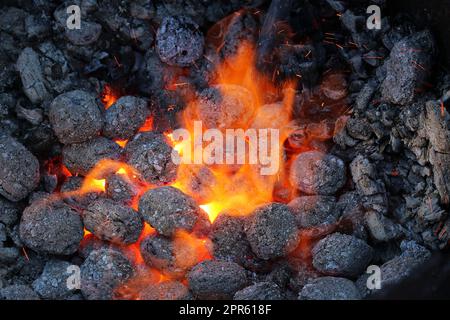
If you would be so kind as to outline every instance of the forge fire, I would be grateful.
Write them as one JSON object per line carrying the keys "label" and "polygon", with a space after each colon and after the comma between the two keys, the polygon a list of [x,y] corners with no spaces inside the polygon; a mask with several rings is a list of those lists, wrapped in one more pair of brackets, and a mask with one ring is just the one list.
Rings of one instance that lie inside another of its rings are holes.
{"label": "forge fire", "polygon": [[[436,295],[448,272],[450,165],[450,77],[446,64],[446,46],[426,18],[419,23],[413,14],[394,8],[386,0],[222,0],[112,1],[99,0],[49,1],[5,0],[0,5],[0,300],[215,300],[349,300]],[[423,279],[432,272],[441,274],[437,284]]]}

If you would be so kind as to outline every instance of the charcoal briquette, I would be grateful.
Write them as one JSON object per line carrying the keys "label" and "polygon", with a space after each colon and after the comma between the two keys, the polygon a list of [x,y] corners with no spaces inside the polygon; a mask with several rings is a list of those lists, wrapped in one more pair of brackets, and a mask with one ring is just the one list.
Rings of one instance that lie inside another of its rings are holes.
{"label": "charcoal briquette", "polygon": [[209,222],[206,214],[196,203],[193,198],[190,197],[174,187],[169,186],[152,189],[148,191],[140,198],[139,205],[139,211],[145,220],[161,234],[167,236],[173,235],[179,228],[189,232],[193,230],[197,226],[202,229],[208,226]]}
{"label": "charcoal briquette", "polygon": [[11,201],[18,201],[23,199],[32,191],[37,187],[40,178],[39,167],[39,163],[37,159],[32,153],[27,150],[25,146],[15,139],[6,135],[0,135],[0,194]]}
{"label": "charcoal briquette", "polygon": [[114,290],[130,278],[131,278],[134,272],[133,268],[129,260],[121,253],[119,251],[106,248],[92,251],[81,266],[81,291],[84,297],[89,300],[108,300],[114,298]]}
{"label": "charcoal briquette", "polygon": [[104,119],[95,96],[88,92],[80,90],[69,91],[56,97],[50,105],[49,115],[49,119],[54,131],[60,142],[65,144],[76,143],[80,143],[88,140],[99,134],[103,127],[104,123]]}
{"label": "charcoal briquette", "polygon": [[64,146],[62,154],[63,156],[63,163],[73,175],[87,175],[89,172],[99,161],[108,159],[113,160],[117,160],[120,158],[121,150],[120,146],[115,142],[104,137],[97,137],[82,143],[76,143]]}
{"label": "charcoal briquette", "polygon": [[134,139],[128,142],[124,150],[124,156],[127,163],[135,168],[142,176],[144,180],[150,183],[158,185],[164,185],[176,180],[177,170],[178,166],[173,162],[172,157],[173,150],[163,135],[158,134],[151,132],[145,132],[136,135]]}
{"label": "charcoal briquette", "polygon": [[196,298],[201,299],[231,299],[236,292],[246,286],[248,282],[245,270],[237,264],[232,262],[218,261],[204,261],[195,266],[188,274],[188,281],[190,289]]}
{"label": "charcoal briquette", "polygon": [[299,295],[299,300],[360,300],[361,296],[357,288],[353,282],[345,278],[331,277],[321,277],[313,280],[304,286]]}
{"label": "charcoal briquette", "polygon": [[69,255],[76,252],[83,237],[83,224],[79,213],[69,207],[60,201],[56,201],[52,199],[42,199],[34,202],[24,210],[19,227],[20,237],[23,242],[27,247],[40,253],[44,253],[60,255]]}
{"label": "charcoal briquette", "polygon": [[90,204],[83,212],[83,221],[86,229],[91,232],[100,239],[120,244],[130,244],[136,242],[139,237],[143,227],[143,222],[140,214],[129,207],[109,199],[98,199]]}
{"label": "charcoal briquette", "polygon": [[247,287],[235,293],[233,300],[284,300],[285,298],[280,288],[275,283],[271,282],[260,282],[253,285]]}
{"label": "charcoal briquette", "polygon": [[105,136],[112,139],[127,140],[133,137],[133,136],[144,123],[149,115],[149,110],[147,107],[147,103],[144,99],[132,96],[126,96],[120,98],[105,111],[105,126],[103,132]]}
{"label": "charcoal briquette", "polygon": [[298,243],[298,231],[295,220],[295,216],[287,206],[279,203],[271,203],[255,210],[247,220],[245,226],[245,231],[253,252],[260,258],[266,260],[281,257],[286,255],[295,249]]}
{"label": "charcoal briquette", "polygon": [[170,65],[186,67],[194,63],[203,54],[204,38],[197,24],[189,18],[184,16],[165,17],[157,30],[156,39],[156,48],[159,56],[162,61]]}
{"label": "charcoal briquette", "polygon": [[338,190],[342,188],[346,180],[346,172],[344,162],[339,158],[333,155],[315,151],[309,151],[299,154],[294,160],[291,166],[290,173],[290,179],[291,185],[295,187],[299,190],[308,194],[331,195],[335,194]]}
{"label": "charcoal briquette", "polygon": [[68,278],[74,274],[73,268],[71,269],[72,264],[66,261],[60,260],[51,260],[46,263],[42,274],[33,282],[32,286],[35,292],[38,293],[41,298],[57,300],[68,299],[77,290],[76,286],[72,288],[68,288]]}
{"label": "charcoal briquette", "polygon": [[343,276],[354,277],[360,275],[365,269],[371,261],[373,253],[373,249],[364,241],[352,236],[339,233],[332,233],[321,240],[312,248],[313,261],[313,265],[315,269],[324,274],[336,276]]}

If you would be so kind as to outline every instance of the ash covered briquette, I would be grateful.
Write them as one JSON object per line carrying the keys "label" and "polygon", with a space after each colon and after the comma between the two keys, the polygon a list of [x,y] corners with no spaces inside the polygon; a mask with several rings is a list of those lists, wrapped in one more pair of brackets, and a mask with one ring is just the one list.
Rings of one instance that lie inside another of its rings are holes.
{"label": "ash covered briquette", "polygon": [[29,286],[25,285],[16,284],[14,285],[7,286],[5,287],[0,289],[0,300],[40,300],[39,297]]}
{"label": "ash covered briquette", "polygon": [[88,141],[81,143],[77,143],[64,146],[62,154],[63,154],[63,160],[64,164],[72,174],[76,174],[87,175],[90,170],[96,165],[98,161],[105,159],[118,160],[120,156],[121,150],[120,146],[112,140],[100,136]]}
{"label": "ash covered briquette", "polygon": [[103,300],[112,299],[114,296],[114,290],[133,275],[133,268],[131,264],[123,254],[118,250],[106,248],[92,251],[81,266],[81,292],[86,299],[93,300]]}
{"label": "ash covered briquette", "polygon": [[136,242],[143,228],[143,222],[140,214],[129,207],[121,204],[109,199],[98,199],[90,204],[83,212],[83,220],[86,229],[101,239],[120,244],[130,244]]}
{"label": "ash covered briquette", "polygon": [[248,280],[245,269],[233,262],[217,261],[204,261],[195,266],[189,273],[188,276],[189,287],[197,299],[231,299],[236,292],[246,286]]}
{"label": "ash covered briquette", "polygon": [[292,200],[288,205],[296,216],[297,226],[300,228],[308,228],[318,226],[327,226],[335,224],[339,217],[339,211],[335,210],[336,198],[333,196],[301,196]]}
{"label": "ash covered briquette", "polygon": [[20,237],[24,244],[28,247],[38,252],[59,255],[69,255],[76,252],[83,237],[83,224],[79,213],[60,201],[49,199],[42,199],[34,202],[24,210],[19,227]]}
{"label": "ash covered briquette", "polygon": [[334,233],[324,238],[317,243],[312,250],[314,266],[320,273],[337,276],[345,276],[352,277],[360,275],[365,269],[372,259],[373,251],[371,247],[364,241],[355,237],[338,233]]}
{"label": "ash covered briquette", "polygon": [[320,277],[313,280],[305,285],[301,291],[299,295],[299,300],[357,300],[361,299],[361,295],[355,285],[352,281],[345,278],[331,277]]}
{"label": "ash covered briquette", "polygon": [[40,178],[39,169],[39,163],[36,157],[30,152],[19,142],[15,139],[6,135],[0,135],[0,194],[11,201],[18,201],[24,198],[37,187]]}
{"label": "ash covered briquette", "polygon": [[97,102],[95,96],[85,91],[79,90],[69,91],[56,97],[50,105],[49,115],[49,119],[54,131],[60,142],[66,144],[83,142],[99,134],[103,127],[104,119]]}
{"label": "ash covered briquette", "polygon": [[41,298],[46,299],[66,299],[72,296],[77,289],[75,287],[71,289],[68,286],[68,279],[72,274],[70,267],[72,266],[69,262],[65,261],[59,260],[54,259],[47,262],[41,275],[33,282],[32,286],[35,292],[38,293]]}
{"label": "ash covered briquette", "polygon": [[126,96],[120,98],[105,111],[105,125],[103,133],[106,137],[113,139],[125,140],[131,138],[145,122],[149,114],[149,110],[147,107],[147,101],[141,98],[130,96]]}
{"label": "ash covered briquette", "polygon": [[346,178],[345,165],[343,161],[334,155],[326,154],[316,151],[309,151],[300,154],[296,157],[291,166],[290,173],[290,181],[292,185],[301,191],[309,194],[332,195],[345,185]]}
{"label": "ash covered briquette", "polygon": [[244,226],[245,218],[243,217],[233,216],[226,213],[221,213],[214,222],[212,226],[210,237],[213,243],[213,254],[218,259],[229,260],[241,264],[249,254],[250,250],[250,246],[245,234]]}
{"label": "ash covered briquette", "polygon": [[199,26],[188,17],[184,16],[178,16],[174,17],[168,17],[164,18],[160,25],[156,35],[156,47],[158,55],[162,61],[170,65],[186,67],[194,63],[203,54],[204,40],[203,33],[199,30]]}
{"label": "ash covered briquette", "polygon": [[106,178],[106,183],[105,185],[107,196],[112,199],[119,202],[128,203],[137,195],[138,191],[132,181],[125,175],[118,173],[110,175]]}
{"label": "ash covered briquette", "polygon": [[236,300],[281,300],[285,299],[285,298],[280,288],[275,283],[267,281],[268,282],[260,282],[253,285],[247,287],[235,293],[233,299]]}
{"label": "ash covered briquette", "polygon": [[172,160],[172,154],[173,150],[163,135],[151,132],[146,132],[136,135],[134,139],[128,142],[124,150],[124,155],[126,162],[140,172],[142,176],[147,182],[158,185],[163,185],[171,182],[175,180],[177,172],[177,166]]}
{"label": "ash covered briquette", "polygon": [[173,235],[176,230],[181,229],[191,232],[197,226],[200,231],[209,226],[208,218],[206,214],[196,203],[194,199],[174,187],[168,186],[153,189],[146,192],[139,200],[139,211],[145,220],[161,234],[167,236]]}
{"label": "ash covered briquette", "polygon": [[276,203],[272,203],[256,209],[248,219],[245,225],[245,231],[253,251],[259,258],[267,260],[283,256],[294,250],[298,243],[298,231],[295,220],[295,216],[286,205]]}

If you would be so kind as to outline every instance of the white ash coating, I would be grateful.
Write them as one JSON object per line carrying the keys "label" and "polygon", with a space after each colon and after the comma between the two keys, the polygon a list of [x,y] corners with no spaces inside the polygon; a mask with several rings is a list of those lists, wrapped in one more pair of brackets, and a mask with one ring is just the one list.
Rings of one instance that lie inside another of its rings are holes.
{"label": "white ash coating", "polygon": [[339,158],[333,155],[326,154],[318,151],[309,151],[299,154],[294,160],[290,169],[290,181],[292,186],[305,193],[309,194],[332,195],[342,188],[346,181],[345,163]]}
{"label": "white ash coating", "polygon": [[37,187],[40,179],[39,164],[38,159],[19,142],[15,139],[6,135],[0,135],[0,194],[11,201],[18,201],[23,199],[32,191]]}
{"label": "white ash coating", "polygon": [[286,205],[277,203],[271,203],[255,210],[247,220],[245,226],[245,231],[253,252],[260,258],[266,260],[281,257],[286,255],[295,249],[298,243],[298,231],[295,220],[295,216]]}
{"label": "white ash coating", "polygon": [[143,222],[140,214],[129,207],[109,199],[98,199],[90,204],[83,212],[83,220],[86,229],[102,240],[104,240],[119,244],[130,244],[137,241],[143,228]]}
{"label": "white ash coating", "polygon": [[76,143],[80,143],[92,138],[100,133],[104,124],[104,119],[95,96],[85,91],[79,90],[75,90],[61,94],[54,99],[50,106],[49,115],[49,119],[55,133],[61,143],[65,144]]}
{"label": "white ash coating", "polygon": [[65,165],[72,174],[87,175],[92,168],[101,160],[109,159],[112,160],[119,160],[121,153],[121,149],[119,145],[113,141],[101,136],[82,143],[76,143],[64,146],[62,153],[64,166]]}
{"label": "white ash coating", "polygon": [[89,300],[111,300],[114,296],[114,290],[133,275],[133,267],[126,257],[118,250],[106,248],[92,251],[81,266],[81,291],[84,297]]}
{"label": "white ash coating", "polygon": [[129,139],[134,136],[138,130],[145,122],[149,114],[149,110],[147,107],[147,101],[141,98],[130,96],[125,96],[120,98],[105,111],[105,126],[103,132],[104,136],[113,139],[117,139],[124,140]]}
{"label": "white ash coating", "polygon": [[42,199],[34,202],[24,210],[19,226],[20,238],[27,247],[41,253],[45,253],[59,255],[69,255],[76,252],[83,237],[83,224],[79,213],[68,206],[59,201],[46,199]]}
{"label": "white ash coating", "polygon": [[373,249],[364,241],[353,236],[337,233],[333,233],[320,240],[312,249],[313,260],[312,262],[315,269],[324,274],[336,276],[354,277],[361,275],[372,259],[373,253]]}
{"label": "white ash coating", "polygon": [[161,60],[169,65],[175,66],[186,67],[191,65],[202,56],[204,45],[204,38],[197,24],[188,17],[184,16],[165,17],[157,30],[156,39],[156,50]]}
{"label": "white ash coating", "polygon": [[166,187],[161,187],[150,190],[143,194],[139,202],[139,210],[145,221],[157,230],[161,234],[167,236],[172,236],[178,229],[182,229],[191,232],[197,224],[207,227],[209,223],[206,213],[197,205],[194,199],[174,187],[168,186]]}
{"label": "white ash coating", "polygon": [[173,150],[163,135],[151,132],[145,132],[136,135],[134,139],[128,142],[124,150],[124,155],[125,161],[139,172],[144,180],[155,185],[164,185],[176,180],[177,170],[178,166],[172,161],[172,154]]}

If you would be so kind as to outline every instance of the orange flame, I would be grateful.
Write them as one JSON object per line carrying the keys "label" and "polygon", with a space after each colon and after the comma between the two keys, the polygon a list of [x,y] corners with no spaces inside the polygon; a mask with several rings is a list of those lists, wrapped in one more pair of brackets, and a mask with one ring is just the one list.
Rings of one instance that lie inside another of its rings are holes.
{"label": "orange flame", "polygon": [[145,121],[141,128],[137,131],[140,132],[144,132],[151,131],[153,128],[153,117],[151,116],[149,116]]}
{"label": "orange flame", "polygon": [[117,101],[119,97],[118,96],[114,91],[110,85],[106,84],[101,95],[101,100],[104,106],[105,110],[106,110],[110,107]]}
{"label": "orange flame", "polygon": [[[247,118],[237,119],[236,127],[245,130],[249,128],[269,128],[280,129],[280,147],[291,131],[289,127],[296,83],[288,80],[279,87],[275,86],[272,81],[258,71],[255,66],[255,49],[250,43],[243,43],[235,56],[226,60],[216,68],[216,82],[210,85],[217,85],[223,96],[235,94],[233,91],[240,87],[246,89],[250,96],[243,98],[244,112]],[[216,182],[213,186],[209,185],[210,201],[202,204],[202,209],[206,211],[211,222],[215,220],[220,213],[225,210],[245,215],[253,211],[256,207],[273,200],[273,190],[276,182],[284,176],[281,149],[278,157],[280,164],[280,170],[278,174],[273,176],[260,176],[259,171],[260,166],[247,164],[239,165],[214,165],[208,166],[212,173]],[[173,185],[196,199],[197,194],[188,188],[193,176],[192,170],[200,170],[202,166],[196,169],[191,165],[179,165],[177,180]],[[202,115],[199,106],[201,101],[191,101],[181,116],[184,127],[192,134],[194,133],[193,122],[202,119]],[[172,134],[166,134],[175,149],[181,155],[186,148],[192,148],[191,141],[174,141]],[[252,142],[247,140],[249,147]]]}

